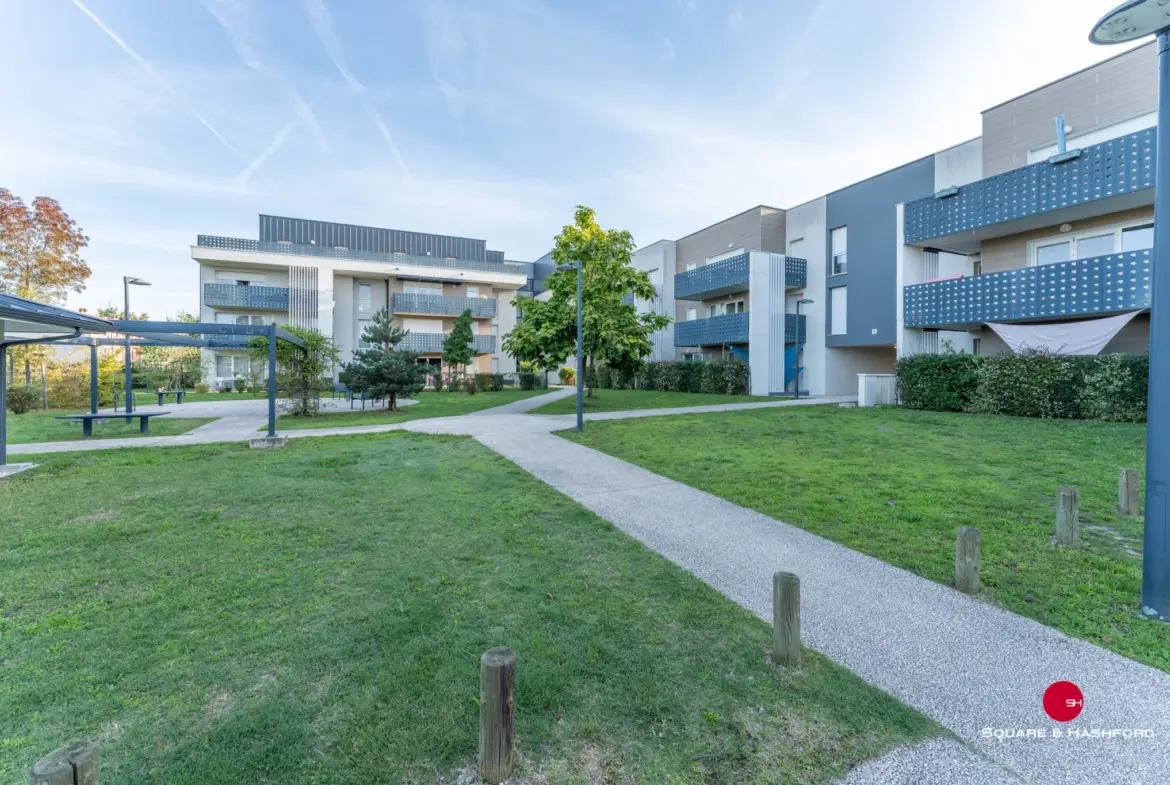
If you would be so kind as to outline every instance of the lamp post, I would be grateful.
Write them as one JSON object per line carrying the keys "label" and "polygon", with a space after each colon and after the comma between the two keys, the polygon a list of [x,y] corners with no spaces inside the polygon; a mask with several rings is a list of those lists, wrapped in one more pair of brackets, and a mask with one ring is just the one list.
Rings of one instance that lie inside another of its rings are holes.
{"label": "lamp post", "polygon": [[[125,333],[125,384],[126,400],[124,410],[128,422],[130,421],[128,416],[133,412],[134,404],[132,385],[131,360],[131,341],[129,333]],[[129,289],[130,285],[139,286],[150,286],[151,284],[145,280],[130,276],[124,276],[124,320],[130,321]]]}
{"label": "lamp post", "polygon": [[[806,305],[813,304],[813,299],[803,298],[796,302],[796,307],[795,344],[799,348],[801,335],[800,326],[800,310],[802,305]],[[799,357],[800,351],[797,347],[794,353],[794,359],[793,363],[794,373],[794,399],[799,399],[800,395],[799,385]]]}
{"label": "lamp post", "polygon": [[575,268],[577,273],[576,319],[577,323],[577,368],[576,377],[577,381],[576,400],[576,432],[583,432],[583,390],[584,386],[583,369],[583,324],[582,320],[583,302],[582,263],[578,261],[564,264],[557,266],[556,270],[567,270]]}
{"label": "lamp post", "polygon": [[1167,496],[1170,492],[1170,412],[1164,404],[1170,395],[1170,0],[1128,0],[1101,19],[1094,27],[1088,38],[1095,44],[1117,44],[1156,34],[1159,63],[1158,124],[1156,150],[1154,239],[1152,271],[1147,434],[1146,492],[1143,559],[1142,613],[1170,622],[1170,520]]}

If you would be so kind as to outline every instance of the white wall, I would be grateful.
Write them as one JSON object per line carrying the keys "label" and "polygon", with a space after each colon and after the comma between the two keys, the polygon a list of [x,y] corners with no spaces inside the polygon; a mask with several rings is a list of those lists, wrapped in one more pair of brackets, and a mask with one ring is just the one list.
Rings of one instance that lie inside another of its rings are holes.
{"label": "white wall", "polygon": [[934,159],[935,181],[935,192],[956,186],[961,186],[982,179],[983,146],[981,137],[936,153]]}
{"label": "white wall", "polygon": [[843,348],[827,347],[827,386],[826,395],[832,396],[847,395],[856,395],[858,390],[858,373],[892,373],[896,357],[894,347],[857,347]]}
{"label": "white wall", "polygon": [[[331,304],[329,321],[319,318],[319,328],[324,334],[327,324],[333,340],[340,350],[340,362],[345,363],[351,361],[353,352],[357,347],[357,336],[355,292],[356,285],[354,279],[349,276],[329,274],[331,291],[326,292],[323,284],[319,286],[319,312],[325,312],[327,299]],[[323,279],[319,271],[319,282]]]}
{"label": "white wall", "polygon": [[[805,369],[801,377],[802,387],[814,396],[826,395],[826,348],[825,344],[827,299],[826,278],[827,251],[826,198],[820,198],[786,211],[786,250],[792,255],[806,259],[808,263],[807,283],[804,290],[789,291],[789,312],[795,313],[794,299],[807,298],[814,302],[801,307],[801,312],[807,316],[807,330],[802,362]],[[799,254],[792,249],[793,241],[800,241]]]}
{"label": "white wall", "polygon": [[[668,327],[651,335],[654,348],[649,359],[654,361],[673,360],[679,355],[674,345],[674,320],[676,316],[676,304],[674,296],[674,276],[676,272],[676,245],[674,241],[661,240],[634,251],[631,259],[633,266],[638,269],[648,271],[659,292],[659,302],[653,311],[670,317],[672,321]],[[640,314],[649,312],[652,304],[637,300],[636,306]]]}
{"label": "white wall", "polygon": [[499,373],[513,373],[517,371],[517,364],[514,358],[506,354],[502,348],[502,339],[514,329],[517,319],[516,309],[512,302],[516,295],[516,291],[502,291],[497,294],[497,316],[494,322],[497,328],[496,351],[493,355],[493,359],[497,361],[497,368]]}

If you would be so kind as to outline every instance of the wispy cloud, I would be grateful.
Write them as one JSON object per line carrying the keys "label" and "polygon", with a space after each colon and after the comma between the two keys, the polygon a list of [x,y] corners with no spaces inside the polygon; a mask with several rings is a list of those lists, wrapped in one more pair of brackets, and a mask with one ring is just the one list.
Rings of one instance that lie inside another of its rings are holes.
{"label": "wispy cloud", "polygon": [[370,101],[365,87],[350,70],[345,59],[344,49],[334,30],[332,17],[323,0],[303,0],[303,6],[317,36],[322,43],[330,59],[343,78],[354,90],[358,95],[366,112],[374,122],[399,167],[405,176],[410,177],[410,170],[401,152],[390,133],[384,120]]}
{"label": "wispy cloud", "polygon": [[742,6],[736,5],[728,15],[727,24],[728,29],[734,31],[738,31],[743,28],[744,18],[744,12]]}
{"label": "wispy cloud", "polygon": [[87,16],[120,48],[144,70],[169,94],[184,105],[191,114],[221,143],[229,150],[240,158],[244,158],[243,154],[226,139],[204,115],[188,101],[168,82],[136,51],[132,48],[117,34],[110,28],[80,0],[72,0],[75,6]]}
{"label": "wispy cloud", "polygon": [[685,15],[694,14],[698,10],[697,0],[679,0],[679,5],[683,14]]}
{"label": "wispy cloud", "polygon": [[272,156],[281,149],[292,132],[304,122],[303,117],[299,114],[288,123],[276,131],[268,146],[241,171],[235,180],[235,184],[238,189],[243,190],[247,188],[250,177]]}
{"label": "wispy cloud", "polygon": [[671,38],[663,38],[663,55],[664,59],[671,60],[675,58],[675,49],[670,39]]}
{"label": "wispy cloud", "polygon": [[462,32],[461,21],[445,0],[429,0],[422,5],[422,20],[424,27],[424,44],[427,54],[430,73],[445,101],[448,112],[458,123],[463,120],[464,108],[469,96],[467,91],[457,86],[452,72],[457,71],[464,57],[468,42]]}

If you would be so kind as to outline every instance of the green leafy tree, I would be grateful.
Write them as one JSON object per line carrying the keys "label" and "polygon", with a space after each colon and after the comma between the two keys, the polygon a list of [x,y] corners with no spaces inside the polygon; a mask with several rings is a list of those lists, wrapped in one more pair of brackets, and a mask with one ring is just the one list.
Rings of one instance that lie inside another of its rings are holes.
{"label": "green leafy tree", "polygon": [[424,390],[426,378],[426,367],[418,363],[418,353],[396,349],[408,333],[395,323],[388,309],[382,309],[373,316],[370,324],[363,333],[362,340],[370,344],[370,348],[355,352],[353,360],[343,366],[350,387],[370,398],[386,398],[391,410],[396,410],[399,397],[411,397]]}
{"label": "green leafy tree", "polygon": [[[304,349],[285,341],[277,340],[277,384],[284,392],[282,407],[291,416],[311,416],[316,413],[318,396],[330,387],[333,370],[340,356],[339,350],[330,338],[311,328],[289,325],[282,328],[304,342]],[[268,338],[256,335],[250,342],[249,355],[254,360],[266,361],[268,356]]]}
{"label": "green leafy tree", "polygon": [[[142,363],[156,371],[155,380],[169,389],[191,389],[203,379],[205,370],[201,351],[198,347],[177,346],[171,347],[151,346],[141,348],[140,356]],[[181,323],[193,323],[197,321],[196,316],[180,310],[166,321]],[[256,376],[262,379],[267,360],[266,353],[263,363],[251,363]],[[131,313],[132,320],[146,320],[146,315],[136,315]]]}
{"label": "green leafy tree", "polygon": [[[125,312],[124,308],[111,304],[98,308],[98,317],[110,320],[120,320],[124,318]],[[131,310],[129,318],[130,321],[148,321],[150,316],[146,313],[135,313]]]}
{"label": "green leafy tree", "polygon": [[452,330],[444,341],[442,358],[453,370],[458,369],[461,374],[465,372],[465,368],[473,361],[474,351],[472,344],[474,337],[472,330],[472,314],[470,308],[455,319]]}
{"label": "green leafy tree", "polygon": [[[583,329],[583,352],[585,359],[585,380],[591,397],[593,371],[600,360],[612,367],[633,372],[653,350],[651,335],[669,325],[670,317],[651,313],[639,314],[629,299],[649,300],[658,295],[647,273],[634,267],[630,259],[635,247],[631,234],[624,230],[606,230],[599,226],[592,208],[578,206],[573,224],[565,226],[555,240],[553,259],[559,264],[580,264],[582,273]],[[503,349],[517,360],[528,362],[547,370],[560,367],[576,350],[576,295],[577,273],[576,268],[554,271],[545,281],[551,297],[546,301],[518,296],[514,302],[523,315],[511,333],[503,339]]]}

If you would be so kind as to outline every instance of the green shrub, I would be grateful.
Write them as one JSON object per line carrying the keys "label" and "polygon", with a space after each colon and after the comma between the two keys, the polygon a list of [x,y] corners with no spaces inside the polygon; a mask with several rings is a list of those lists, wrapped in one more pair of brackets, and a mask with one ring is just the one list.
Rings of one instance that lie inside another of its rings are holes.
{"label": "green shrub", "polygon": [[912,409],[961,412],[968,411],[977,391],[979,378],[978,373],[980,365],[986,358],[965,354],[920,354],[900,359],[895,366],[899,399],[904,406]]}
{"label": "green shrub", "polygon": [[1100,358],[1062,355],[1041,351],[1028,351],[1018,354],[987,357],[979,367],[979,384],[970,410],[977,413],[1048,418],[1082,418],[1081,394],[1084,387],[1086,370]]}
{"label": "green shrub", "polygon": [[592,370],[594,385],[600,389],[612,389],[613,385],[613,376],[612,369],[607,365],[603,364],[599,364]]}
{"label": "green shrub", "polygon": [[614,389],[631,389],[634,385],[634,371],[627,369],[611,369],[612,385]]}
{"label": "green shrub", "polygon": [[522,371],[518,373],[518,378],[520,389],[524,391],[528,391],[536,389],[536,379],[537,375],[531,371]]}
{"label": "green shrub", "polygon": [[487,376],[489,376],[489,380],[487,389],[493,392],[498,392],[503,391],[505,384],[505,376],[501,373],[492,373]]}
{"label": "green shrub", "polygon": [[479,390],[478,381],[480,374],[468,374],[463,378],[462,383],[463,391],[467,392],[470,395],[475,395]]}
{"label": "green shrub", "polygon": [[1086,371],[1081,397],[1082,413],[1085,418],[1109,421],[1145,422],[1147,414],[1149,354],[1113,354],[1098,357]]}
{"label": "green shrub", "polygon": [[479,392],[486,392],[492,389],[492,374],[488,373],[476,373],[474,376],[474,382]]}
{"label": "green shrub", "polygon": [[74,369],[64,369],[53,376],[48,385],[47,394],[49,408],[56,409],[88,409],[90,401],[90,384],[88,372],[82,373]]}
{"label": "green shrub", "polygon": [[207,383],[203,382],[199,382],[194,385],[194,391],[198,394],[204,394],[209,393],[210,387]]}
{"label": "green shrub", "polygon": [[14,414],[19,415],[40,408],[41,393],[33,385],[22,385],[10,386],[7,391],[7,408]]}

